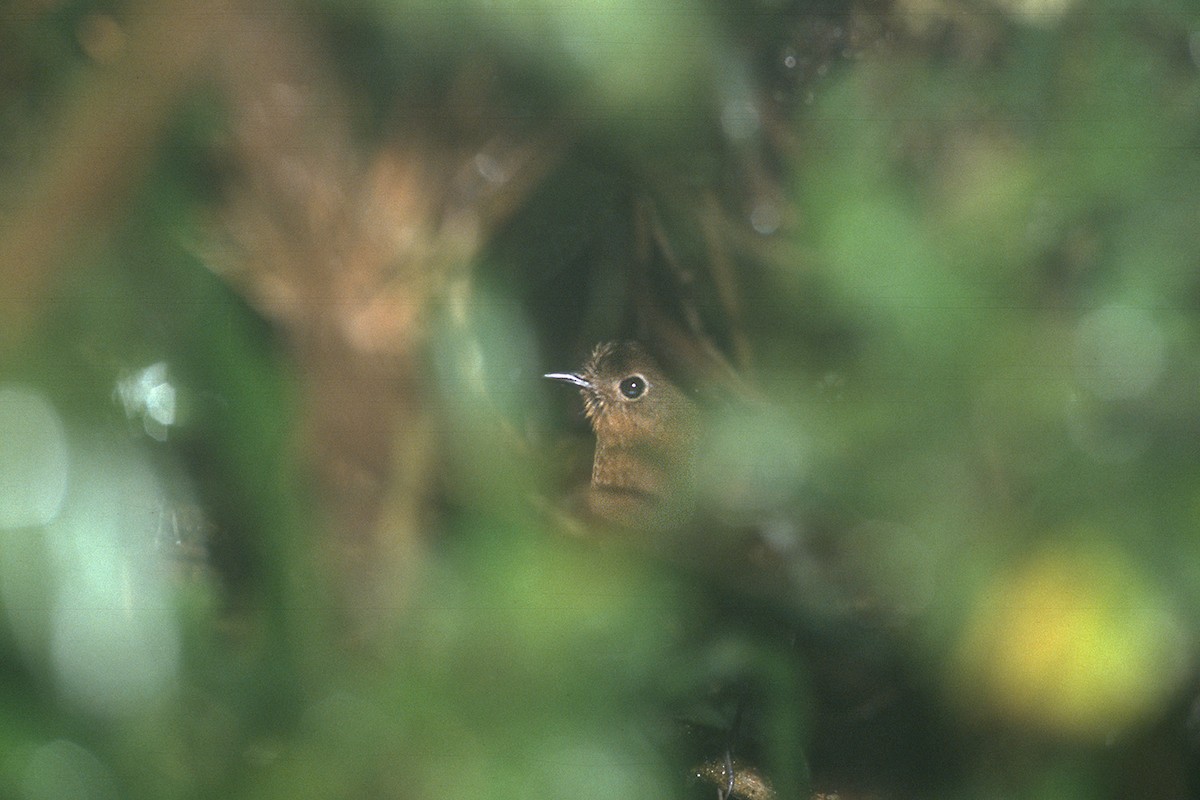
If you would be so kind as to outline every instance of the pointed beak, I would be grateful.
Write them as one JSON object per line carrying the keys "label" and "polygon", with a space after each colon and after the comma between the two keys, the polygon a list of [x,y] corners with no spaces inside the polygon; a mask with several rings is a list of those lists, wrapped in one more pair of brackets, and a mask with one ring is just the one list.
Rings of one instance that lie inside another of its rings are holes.
{"label": "pointed beak", "polygon": [[570,373],[548,373],[543,375],[544,378],[561,381],[573,384],[582,388],[591,389],[593,384],[578,374]]}

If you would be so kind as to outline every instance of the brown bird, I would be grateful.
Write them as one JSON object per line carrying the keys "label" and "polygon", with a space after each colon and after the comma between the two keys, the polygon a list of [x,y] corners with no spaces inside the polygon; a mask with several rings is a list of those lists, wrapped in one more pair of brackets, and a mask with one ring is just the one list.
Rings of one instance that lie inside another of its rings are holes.
{"label": "brown bird", "polygon": [[584,410],[597,439],[587,500],[588,510],[600,519],[622,528],[639,529],[675,528],[684,524],[693,510],[700,424],[698,407],[683,390],[674,384],[647,351],[638,342],[611,342],[599,344],[578,373],[546,373],[545,377],[579,386],[584,402]]}

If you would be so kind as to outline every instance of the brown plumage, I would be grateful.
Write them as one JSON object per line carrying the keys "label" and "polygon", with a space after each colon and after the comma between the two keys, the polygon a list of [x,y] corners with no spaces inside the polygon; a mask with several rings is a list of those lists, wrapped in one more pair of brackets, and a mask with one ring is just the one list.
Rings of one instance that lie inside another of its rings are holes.
{"label": "brown plumage", "polygon": [[729,761],[721,760],[713,760],[700,765],[695,771],[696,777],[718,786],[718,798],[732,800],[776,800],[777,796],[769,780],[755,768],[734,759]]}
{"label": "brown plumage", "polygon": [[680,526],[691,513],[694,498],[695,464],[699,441],[699,411],[684,391],[674,384],[647,351],[637,342],[611,342],[599,344],[581,369],[573,373],[550,373],[545,376],[579,386],[584,402],[585,412],[597,438],[588,498],[589,511],[604,521],[625,528],[660,528]]}

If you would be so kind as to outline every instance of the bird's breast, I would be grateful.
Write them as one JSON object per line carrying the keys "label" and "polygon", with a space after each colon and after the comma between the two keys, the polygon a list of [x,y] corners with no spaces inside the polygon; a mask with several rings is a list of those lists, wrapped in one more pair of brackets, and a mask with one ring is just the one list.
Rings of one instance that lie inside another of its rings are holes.
{"label": "bird's breast", "polygon": [[594,460],[589,499],[591,510],[595,515],[611,523],[630,528],[657,527],[673,522],[685,512],[689,494],[687,476],[692,473],[686,455],[660,443],[622,444],[598,445]]}

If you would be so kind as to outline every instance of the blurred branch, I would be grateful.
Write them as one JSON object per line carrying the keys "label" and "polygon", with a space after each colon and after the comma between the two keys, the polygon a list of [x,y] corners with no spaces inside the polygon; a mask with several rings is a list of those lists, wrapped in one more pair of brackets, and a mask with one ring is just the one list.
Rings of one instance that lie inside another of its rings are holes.
{"label": "blurred branch", "polygon": [[13,346],[34,318],[63,263],[84,234],[112,224],[123,199],[154,161],[150,155],[176,101],[196,76],[196,68],[229,21],[228,4],[222,0],[140,2],[130,13],[129,33],[123,55],[111,65],[86,76],[72,96],[61,104],[61,118],[44,149],[41,166],[21,193],[28,199],[4,222],[0,242],[0,283],[6,287],[0,299],[0,318],[7,320],[0,332],[0,345]]}
{"label": "blurred branch", "polygon": [[437,312],[448,309],[451,323],[461,322],[473,300],[471,266],[490,235],[518,206],[560,155],[565,137],[551,126],[539,131],[519,130],[510,116],[495,112],[485,86],[473,94],[470,63],[459,68],[461,104],[474,113],[423,113],[401,120],[383,140],[365,147],[355,140],[350,121],[356,110],[335,80],[330,57],[298,15],[248,15],[222,46],[220,82],[231,109],[231,156],[236,169],[218,220],[217,247],[207,255],[209,264],[284,332],[300,377],[303,407],[299,445],[325,535],[326,552],[352,616],[391,614],[410,589],[426,531],[435,521],[429,511],[439,470],[436,431],[441,430],[426,350]]}

